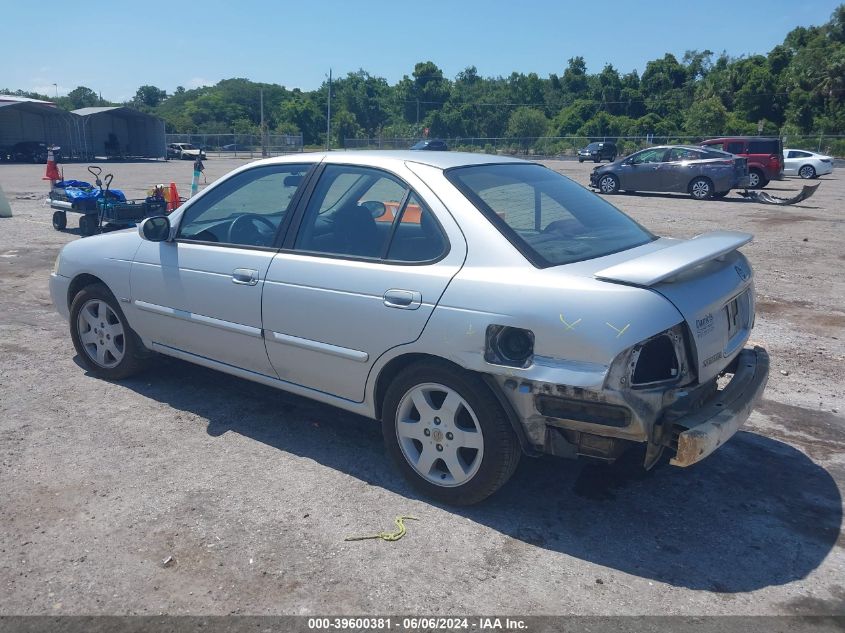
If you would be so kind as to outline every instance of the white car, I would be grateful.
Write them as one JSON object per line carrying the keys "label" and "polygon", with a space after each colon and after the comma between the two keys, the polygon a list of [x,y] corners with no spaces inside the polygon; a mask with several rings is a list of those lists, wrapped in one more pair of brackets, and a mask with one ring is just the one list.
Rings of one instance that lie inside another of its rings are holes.
{"label": "white car", "polygon": [[830,174],[833,170],[833,158],[828,156],[806,150],[784,149],[784,175],[789,176],[799,176],[805,179],[811,179],[823,175]]}
{"label": "white car", "polygon": [[300,154],[250,163],[217,181],[171,215],[145,219],[137,228],[81,239],[64,246],[49,282],[55,307],[70,323],[70,335],[81,363],[95,375],[118,380],[139,371],[155,351],[380,419],[388,452],[412,484],[441,501],[463,504],[479,502],[510,478],[522,453],[612,460],[639,446],[644,466],[652,467],[665,449],[675,466],[689,466],[707,457],[735,433],[764,391],[769,358],[762,347],[746,346],[754,320],[753,272],[739,248],[752,239],[748,234],[717,230],[688,240],[658,238],[597,195],[545,166],[503,157],[461,153],[405,151]]}

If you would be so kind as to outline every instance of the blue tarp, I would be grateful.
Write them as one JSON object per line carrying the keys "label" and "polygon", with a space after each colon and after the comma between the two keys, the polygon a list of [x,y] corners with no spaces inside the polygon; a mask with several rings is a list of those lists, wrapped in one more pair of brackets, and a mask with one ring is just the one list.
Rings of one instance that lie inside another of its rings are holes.
{"label": "blue tarp", "polygon": [[[56,182],[55,187],[64,189],[66,195],[69,201],[74,202],[85,200],[102,200],[101,191],[95,188],[89,183],[84,181],[70,180]],[[107,195],[108,200],[125,202],[126,198],[123,191],[114,189],[102,192],[103,195]]]}

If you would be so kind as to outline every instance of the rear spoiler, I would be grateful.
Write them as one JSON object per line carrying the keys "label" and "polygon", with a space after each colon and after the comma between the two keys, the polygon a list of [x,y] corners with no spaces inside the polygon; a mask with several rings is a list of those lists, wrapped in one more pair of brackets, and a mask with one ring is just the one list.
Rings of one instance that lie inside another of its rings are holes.
{"label": "rear spoiler", "polygon": [[720,258],[748,243],[754,238],[751,234],[731,231],[713,231],[696,236],[689,240],[680,241],[666,248],[624,262],[597,272],[593,275],[598,279],[648,287],[670,279],[685,271],[692,269],[708,261]]}

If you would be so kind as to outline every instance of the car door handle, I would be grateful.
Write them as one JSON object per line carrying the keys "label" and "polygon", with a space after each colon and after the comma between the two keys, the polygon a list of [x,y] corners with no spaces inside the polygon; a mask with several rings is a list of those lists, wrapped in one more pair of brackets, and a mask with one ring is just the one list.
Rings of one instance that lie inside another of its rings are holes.
{"label": "car door handle", "polygon": [[398,289],[391,289],[384,292],[383,300],[386,307],[402,309],[409,309],[413,310],[418,308],[421,304],[421,292]]}
{"label": "car door handle", "polygon": [[255,286],[258,282],[258,272],[257,270],[242,268],[236,268],[232,274],[232,282],[237,284]]}

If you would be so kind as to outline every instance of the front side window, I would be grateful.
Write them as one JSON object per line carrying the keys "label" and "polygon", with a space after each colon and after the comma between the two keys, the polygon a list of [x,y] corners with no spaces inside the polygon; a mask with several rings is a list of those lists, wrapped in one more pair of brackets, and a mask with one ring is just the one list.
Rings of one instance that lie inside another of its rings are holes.
{"label": "front side window", "polygon": [[273,246],[278,229],[288,213],[291,203],[309,165],[274,165],[254,168],[236,175],[216,187],[186,210],[177,233],[177,240],[208,242],[242,246],[265,247]]}
{"label": "front side window", "polygon": [[738,142],[729,142],[725,144],[724,151],[734,154],[741,154],[745,153],[744,148],[744,143],[740,141]]}
{"label": "front side window", "polygon": [[537,267],[547,267],[595,258],[636,247],[652,241],[655,237],[606,201],[569,179],[547,168],[532,164],[482,165],[447,170],[446,176],[513,245]]}

